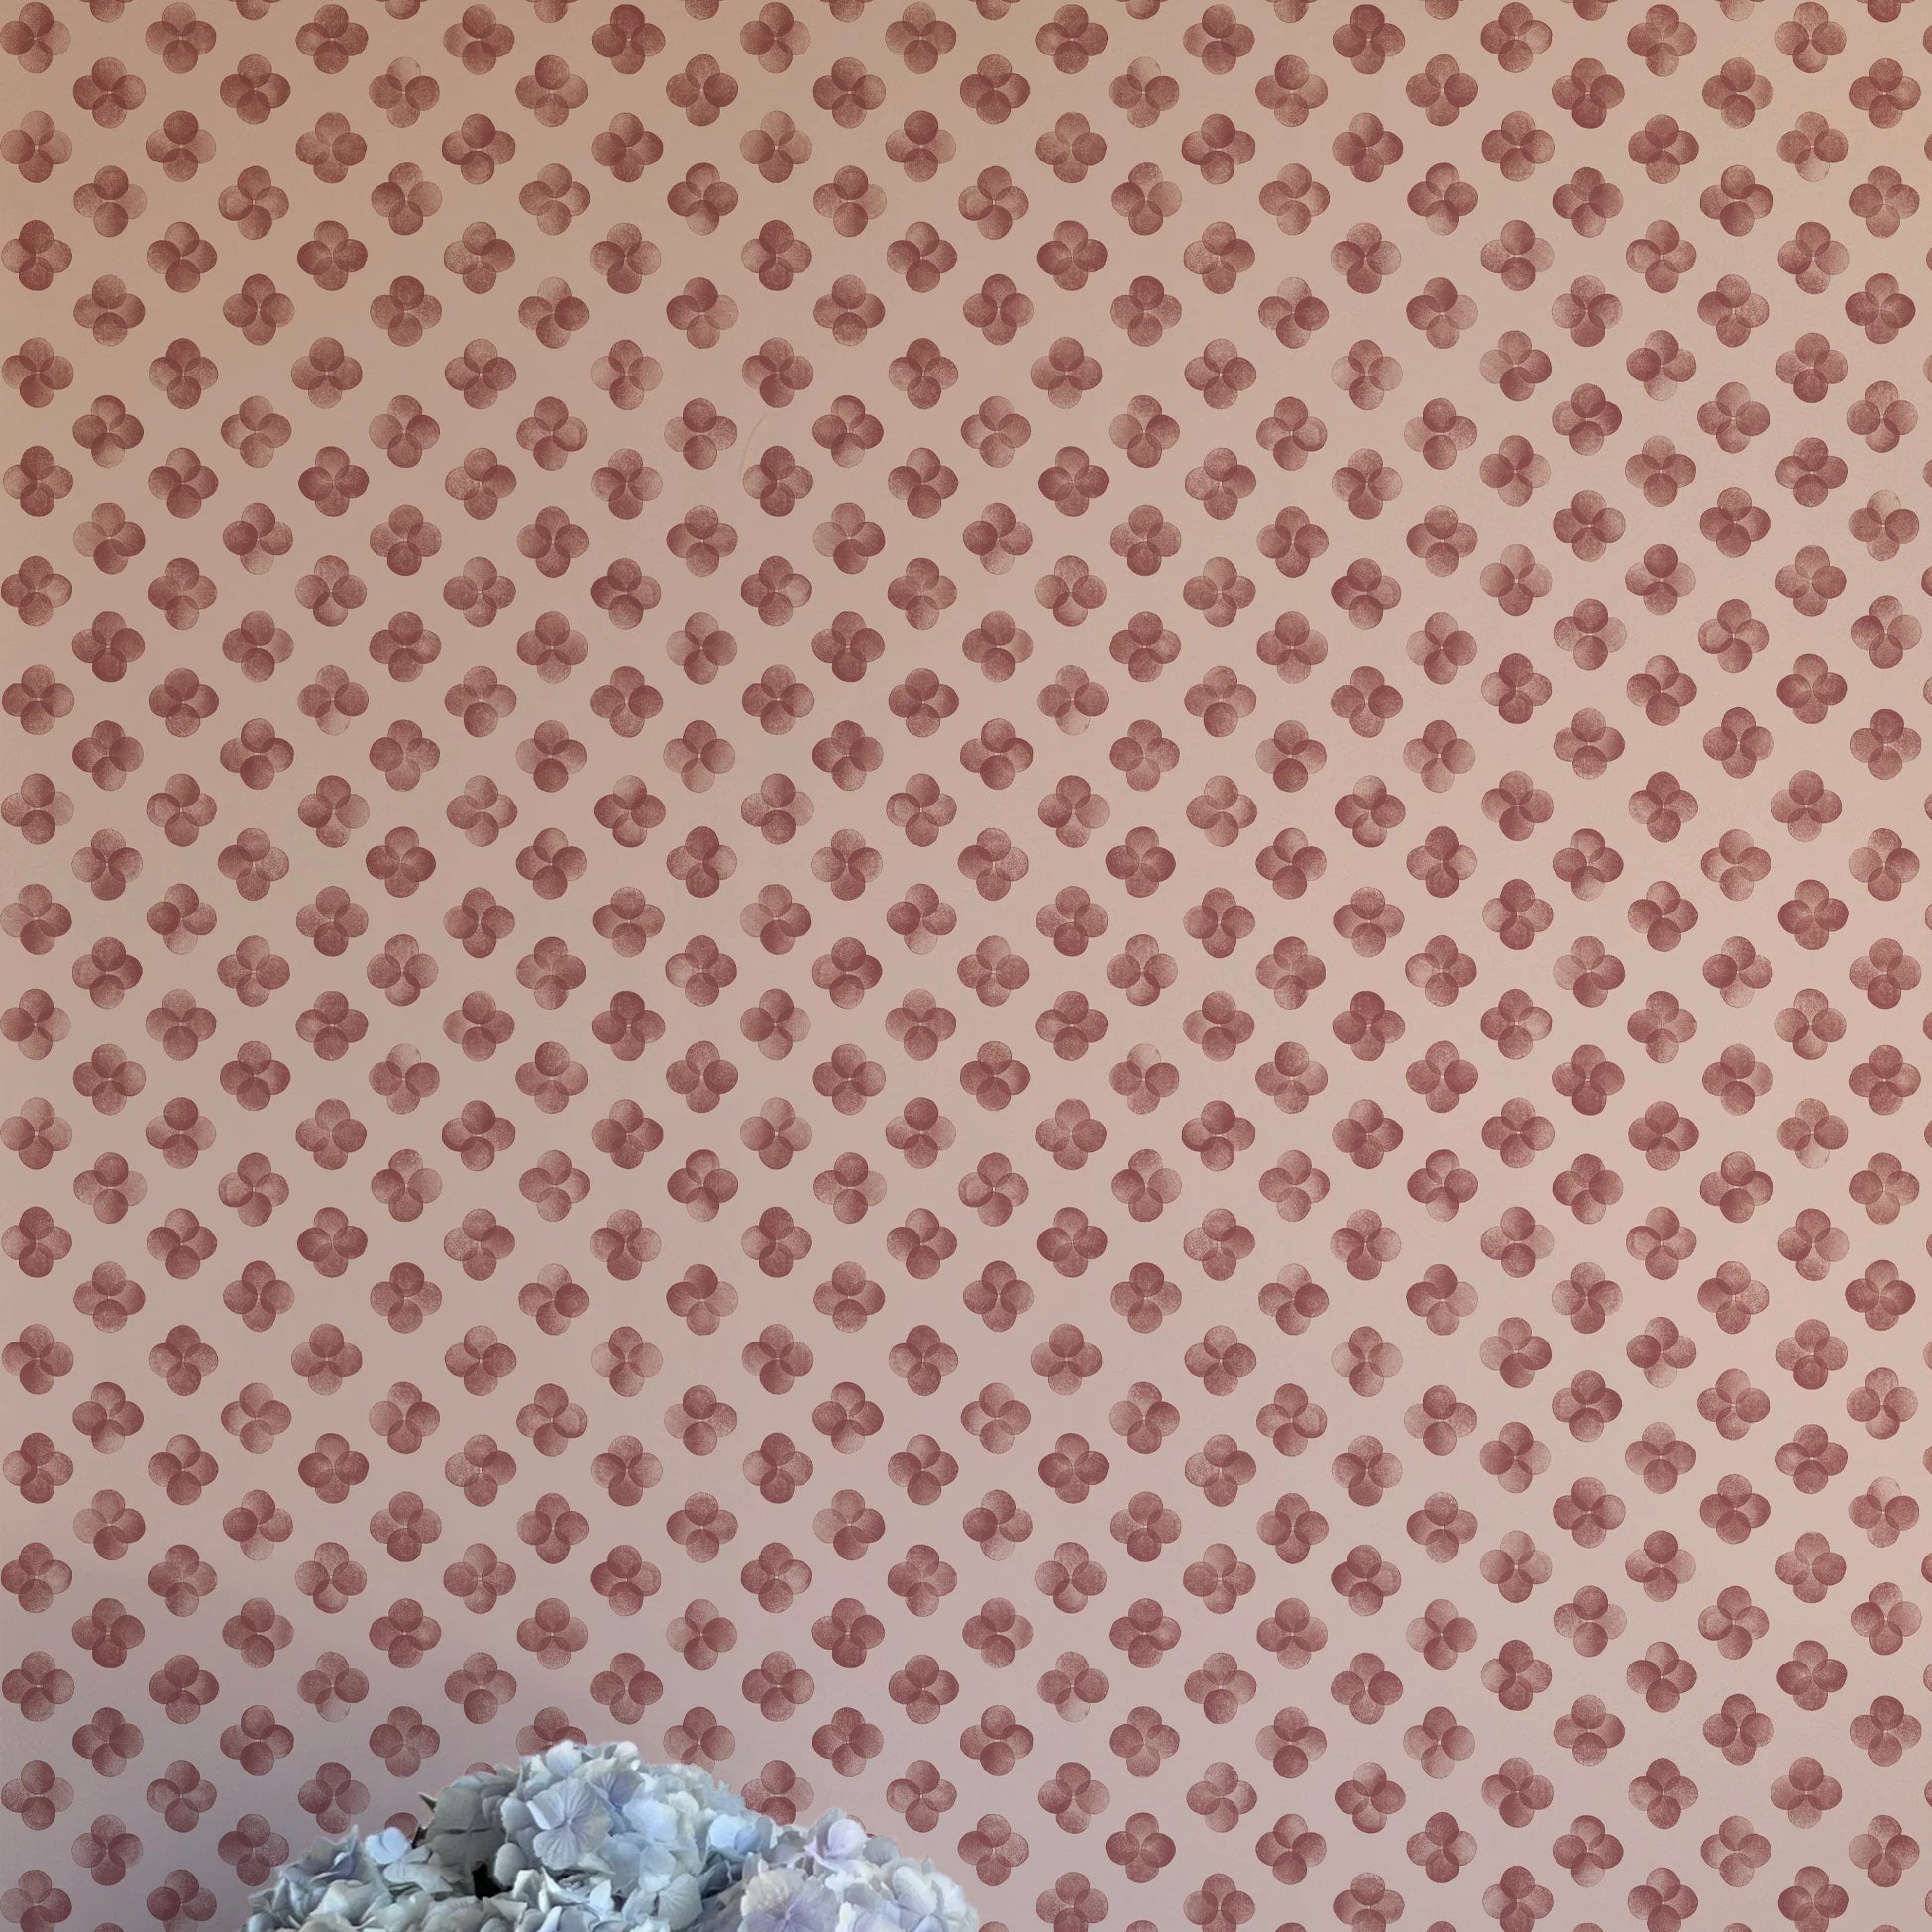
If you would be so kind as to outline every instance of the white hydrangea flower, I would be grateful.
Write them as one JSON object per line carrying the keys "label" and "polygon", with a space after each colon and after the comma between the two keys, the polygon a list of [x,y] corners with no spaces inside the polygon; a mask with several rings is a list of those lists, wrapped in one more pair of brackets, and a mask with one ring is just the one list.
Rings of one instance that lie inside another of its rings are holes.
{"label": "white hydrangea flower", "polygon": [[835,1809],[811,1826],[778,1828],[705,1771],[689,1765],[647,1765],[632,1742],[559,1744],[514,1765],[467,1774],[430,1799],[428,1821],[414,1836],[395,1828],[315,1844],[252,1897],[248,1932],[976,1932],[979,1918],[952,1880]]}

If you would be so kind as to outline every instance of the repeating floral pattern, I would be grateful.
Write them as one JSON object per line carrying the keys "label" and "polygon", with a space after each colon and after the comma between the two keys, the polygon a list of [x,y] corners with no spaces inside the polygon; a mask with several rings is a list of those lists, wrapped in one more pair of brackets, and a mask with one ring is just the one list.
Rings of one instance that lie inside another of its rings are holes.
{"label": "repeating floral pattern", "polygon": [[218,1924],[309,1829],[377,1824],[480,1760],[612,1734],[719,1771],[780,1819],[842,1803],[960,1868],[999,1932],[1099,1928],[1905,1925],[1923,1909],[1924,1152],[1919,267],[1932,47],[1909,0],[1184,1],[603,0],[28,0],[5,24],[4,1040],[6,1921],[22,1931]]}

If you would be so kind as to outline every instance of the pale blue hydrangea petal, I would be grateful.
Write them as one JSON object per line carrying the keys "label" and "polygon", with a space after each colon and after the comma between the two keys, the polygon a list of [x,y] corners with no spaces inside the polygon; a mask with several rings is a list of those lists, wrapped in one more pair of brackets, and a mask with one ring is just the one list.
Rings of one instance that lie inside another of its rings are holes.
{"label": "pale blue hydrangea petal", "polygon": [[608,1830],[606,1809],[597,1793],[581,1778],[571,1777],[534,1796],[528,1808],[538,1828],[529,1844],[538,1863],[551,1870],[567,1870],[581,1866],[588,1852],[600,1843]]}

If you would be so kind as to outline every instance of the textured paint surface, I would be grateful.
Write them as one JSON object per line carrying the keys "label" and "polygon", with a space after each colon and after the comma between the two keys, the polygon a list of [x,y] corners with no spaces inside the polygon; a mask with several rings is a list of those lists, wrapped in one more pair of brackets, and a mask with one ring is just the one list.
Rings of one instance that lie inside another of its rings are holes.
{"label": "textured paint surface", "polygon": [[235,1924],[244,1890],[316,1829],[382,1821],[475,1762],[586,1733],[710,1764],[779,1816],[846,1805],[957,1869],[1002,1928],[1749,1926],[1914,1923],[1924,1891],[1924,1205],[1921,562],[1926,12],[1904,0],[1190,5],[1174,0],[425,5],[28,3],[0,31],[5,77],[4,798],[4,1917],[25,1932]]}

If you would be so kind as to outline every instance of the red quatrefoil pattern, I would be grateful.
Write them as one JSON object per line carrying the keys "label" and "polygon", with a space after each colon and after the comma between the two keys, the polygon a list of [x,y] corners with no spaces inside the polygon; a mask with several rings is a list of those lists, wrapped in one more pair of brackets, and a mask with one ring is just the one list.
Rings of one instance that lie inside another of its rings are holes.
{"label": "red quatrefoil pattern", "polygon": [[4,23],[3,886],[4,1919],[19,1932],[215,1928],[310,1831],[381,1822],[474,1763],[588,1735],[712,1766],[781,1819],[843,1804],[960,1872],[997,1932],[1872,1928],[1920,1920],[1926,1812],[1926,929],[1922,539],[1929,11],[1904,0],[1090,0],[27,1]]}

